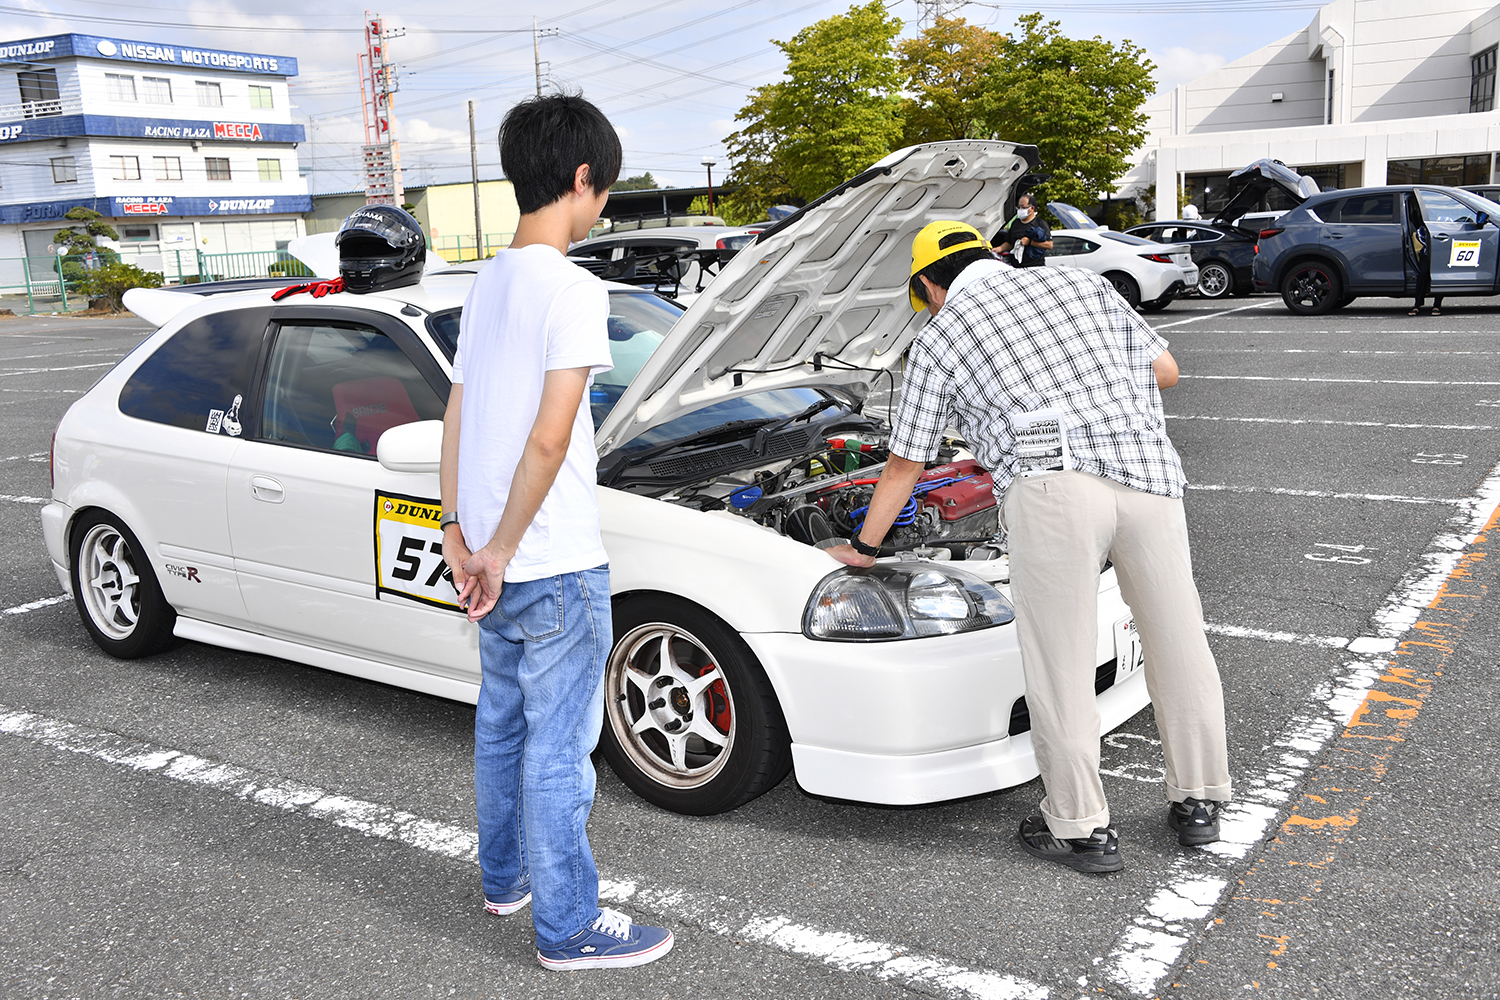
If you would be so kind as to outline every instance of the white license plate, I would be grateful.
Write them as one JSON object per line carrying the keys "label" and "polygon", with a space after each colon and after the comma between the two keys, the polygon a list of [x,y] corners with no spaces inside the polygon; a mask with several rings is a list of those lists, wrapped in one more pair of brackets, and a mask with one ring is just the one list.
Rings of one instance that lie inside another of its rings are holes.
{"label": "white license plate", "polygon": [[1116,622],[1114,628],[1115,647],[1117,656],[1116,663],[1115,683],[1119,684],[1143,668],[1144,658],[1139,634],[1133,617],[1127,617]]}

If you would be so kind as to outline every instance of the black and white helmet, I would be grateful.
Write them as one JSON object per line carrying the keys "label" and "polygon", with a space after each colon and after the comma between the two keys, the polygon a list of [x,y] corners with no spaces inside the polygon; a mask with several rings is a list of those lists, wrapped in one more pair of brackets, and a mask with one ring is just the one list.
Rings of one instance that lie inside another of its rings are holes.
{"label": "black and white helmet", "polygon": [[347,291],[359,294],[420,283],[425,264],[426,246],[420,225],[414,217],[402,209],[387,205],[368,205],[350,214],[344,221],[335,239],[339,254],[339,271]]}

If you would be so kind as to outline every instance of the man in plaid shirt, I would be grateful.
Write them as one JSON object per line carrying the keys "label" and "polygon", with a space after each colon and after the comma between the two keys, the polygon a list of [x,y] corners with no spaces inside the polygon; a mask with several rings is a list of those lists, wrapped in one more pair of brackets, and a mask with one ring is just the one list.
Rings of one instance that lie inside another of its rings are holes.
{"label": "man in plaid shirt", "polygon": [[1217,841],[1220,811],[1230,796],[1223,702],[1217,667],[1207,644],[1191,563],[1182,499],[1185,480],[1178,455],[1167,436],[1159,389],[1176,384],[1177,367],[1164,342],[1100,276],[1074,268],[1015,270],[1000,264],[978,232],[960,222],[934,222],[914,238],[910,301],[935,316],[913,341],[885,468],[858,537],[829,553],[851,566],[873,566],[877,549],[950,426],[955,428],[993,477],[1010,546],[1011,576],[1035,752],[1046,793],[1038,813],[1021,822],[1019,840],[1027,853],[1086,872],[1114,872],[1124,865],[1098,772],[1100,721],[1094,693],[1098,580],[1106,559],[1111,560],[1141,636],[1147,680],[1165,754],[1168,823],[1185,847]]}

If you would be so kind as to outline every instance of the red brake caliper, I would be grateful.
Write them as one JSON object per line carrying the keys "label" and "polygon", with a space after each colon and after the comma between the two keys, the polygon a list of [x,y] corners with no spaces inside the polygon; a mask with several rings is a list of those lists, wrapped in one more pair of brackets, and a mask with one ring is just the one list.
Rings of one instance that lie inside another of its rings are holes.
{"label": "red brake caliper", "polygon": [[[730,730],[732,722],[732,714],[724,683],[720,680],[715,682],[707,689],[709,721],[720,731],[727,734]],[[710,662],[700,670],[698,676],[702,676],[715,669],[716,665]]]}

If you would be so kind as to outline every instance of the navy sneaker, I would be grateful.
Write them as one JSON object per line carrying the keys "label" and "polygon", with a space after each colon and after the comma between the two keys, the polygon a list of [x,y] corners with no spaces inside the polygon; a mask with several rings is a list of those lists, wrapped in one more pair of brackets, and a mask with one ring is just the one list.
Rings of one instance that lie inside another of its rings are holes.
{"label": "navy sneaker", "polygon": [[592,924],[557,948],[537,950],[539,964],[549,969],[562,970],[599,968],[626,968],[647,964],[667,955],[675,941],[671,932],[663,928],[634,924],[626,914],[607,908],[601,908],[599,915]]}
{"label": "navy sneaker", "polygon": [[512,914],[527,905],[532,897],[529,880],[517,888],[493,895],[488,892],[485,893],[485,912],[501,916]]}
{"label": "navy sneaker", "polygon": [[1168,818],[1168,826],[1178,834],[1179,844],[1190,847],[1202,846],[1217,842],[1220,838],[1220,816],[1224,803],[1218,801],[1192,798],[1188,798],[1180,802],[1171,802]]}
{"label": "navy sneaker", "polygon": [[1035,814],[1022,821],[1018,835],[1023,850],[1035,857],[1056,862],[1085,873],[1108,873],[1120,870],[1125,862],[1119,851],[1118,834],[1114,827],[1098,828],[1087,838],[1060,839],[1051,834],[1043,816]]}

